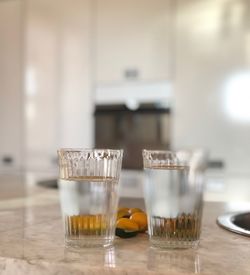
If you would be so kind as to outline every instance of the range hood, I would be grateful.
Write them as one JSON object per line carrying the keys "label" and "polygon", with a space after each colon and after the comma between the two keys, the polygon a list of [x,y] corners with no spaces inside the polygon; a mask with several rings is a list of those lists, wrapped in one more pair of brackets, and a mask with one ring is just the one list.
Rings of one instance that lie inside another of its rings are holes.
{"label": "range hood", "polygon": [[171,108],[172,104],[172,86],[169,81],[163,80],[165,81],[129,81],[121,83],[103,84],[98,85],[96,89],[95,98],[95,105],[116,104],[125,104],[129,109],[134,109],[141,104],[149,103],[153,103],[161,105],[162,107]]}

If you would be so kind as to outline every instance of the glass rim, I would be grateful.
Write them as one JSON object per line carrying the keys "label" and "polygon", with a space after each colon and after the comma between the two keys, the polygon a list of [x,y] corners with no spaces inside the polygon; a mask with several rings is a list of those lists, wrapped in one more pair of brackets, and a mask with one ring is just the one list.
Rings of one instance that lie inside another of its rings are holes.
{"label": "glass rim", "polygon": [[57,149],[58,154],[60,152],[102,152],[119,153],[117,152],[123,153],[124,150],[122,149],[117,149],[101,148],[74,148],[70,147],[72,148],[68,148],[64,147],[66,148],[61,148]]}
{"label": "glass rim", "polygon": [[179,150],[160,150],[146,149],[142,149],[142,152],[157,153],[174,153],[178,151]]}
{"label": "glass rim", "polygon": [[185,147],[183,148],[179,148],[171,150],[162,150],[146,149],[142,149],[142,152],[145,153],[165,154],[172,153],[170,154],[181,152],[181,151],[188,152],[192,152],[190,153],[194,152],[199,151],[206,153],[209,151],[206,148],[198,147],[185,148]]}

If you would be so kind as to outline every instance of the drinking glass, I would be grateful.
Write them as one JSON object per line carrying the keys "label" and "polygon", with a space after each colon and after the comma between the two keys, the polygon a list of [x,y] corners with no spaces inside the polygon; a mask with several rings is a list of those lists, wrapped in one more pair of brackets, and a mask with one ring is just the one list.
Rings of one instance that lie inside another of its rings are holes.
{"label": "drinking glass", "polygon": [[65,240],[66,246],[82,247],[87,246],[102,246],[106,247],[112,245],[115,234],[115,227],[117,211],[118,197],[118,185],[120,174],[123,154],[123,150],[97,149],[58,149],[59,165],[59,176],[60,200],[64,223]]}
{"label": "drinking glass", "polygon": [[151,243],[153,247],[171,248],[181,248],[196,247],[199,242],[201,231],[201,225],[203,202],[202,203],[203,193],[204,174],[206,167],[207,159],[205,151],[197,150],[190,151],[186,150],[182,150],[174,152],[170,151],[163,151],[143,150],[143,159],[145,174],[144,194],[145,198],[145,203],[148,216],[148,231]]}

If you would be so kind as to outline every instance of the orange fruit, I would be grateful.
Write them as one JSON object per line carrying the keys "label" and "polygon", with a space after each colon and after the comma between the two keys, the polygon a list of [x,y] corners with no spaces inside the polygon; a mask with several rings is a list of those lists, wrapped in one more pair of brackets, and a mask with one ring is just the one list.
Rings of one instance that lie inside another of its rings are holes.
{"label": "orange fruit", "polygon": [[139,229],[139,225],[134,221],[127,218],[121,218],[117,220],[116,227],[127,231],[138,231]]}
{"label": "orange fruit", "polygon": [[130,217],[129,208],[119,208],[117,214],[117,220],[124,217]]}
{"label": "orange fruit", "polygon": [[133,213],[130,217],[130,220],[138,224],[139,228],[140,231],[144,231],[147,230],[147,217],[146,213],[142,212],[137,212]]}
{"label": "orange fruit", "polygon": [[130,208],[128,211],[131,216],[133,213],[140,212],[144,212],[139,208]]}
{"label": "orange fruit", "polygon": [[129,211],[129,208],[125,207],[120,207],[119,206],[118,211]]}

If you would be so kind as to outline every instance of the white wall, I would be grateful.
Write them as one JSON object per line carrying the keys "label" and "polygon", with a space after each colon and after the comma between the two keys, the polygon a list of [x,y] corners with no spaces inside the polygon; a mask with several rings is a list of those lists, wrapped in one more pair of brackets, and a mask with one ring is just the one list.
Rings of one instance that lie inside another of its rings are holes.
{"label": "white wall", "polygon": [[243,5],[242,1],[201,1],[193,0],[188,2],[182,1],[178,1],[177,35],[177,51],[176,55],[177,61],[176,65],[174,122],[173,141],[177,147],[188,146],[201,146],[207,148],[211,154],[211,158],[225,160],[226,168],[226,172],[232,174],[250,174],[250,148],[249,144],[250,136],[250,121],[244,123],[232,119],[229,114],[225,112],[225,106],[226,102],[225,93],[223,88],[230,77],[236,75],[238,72],[246,70],[249,66],[246,53],[249,52],[249,44],[246,43],[246,39],[249,34],[250,29],[244,25],[243,17],[243,13],[246,9]]}
{"label": "white wall", "polygon": [[22,27],[21,10],[22,6],[20,0],[11,0],[7,1],[0,1],[0,170],[4,169],[8,169],[8,167],[2,163],[2,158],[5,156],[11,156],[15,162],[9,167],[12,170],[20,170],[22,163],[21,155],[22,132],[22,126],[23,122],[22,117],[22,108],[21,104],[22,98],[21,91],[22,87],[21,74],[22,50],[22,38],[21,33]]}

